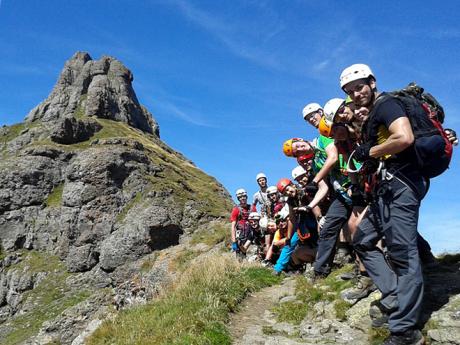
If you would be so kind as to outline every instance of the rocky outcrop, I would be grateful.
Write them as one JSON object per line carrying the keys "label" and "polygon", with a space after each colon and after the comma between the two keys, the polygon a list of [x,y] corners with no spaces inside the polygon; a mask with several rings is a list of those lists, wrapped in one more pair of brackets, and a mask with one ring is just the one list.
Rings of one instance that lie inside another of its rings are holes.
{"label": "rocky outcrop", "polygon": [[[102,298],[100,289],[110,289],[105,295],[124,295],[117,304],[126,305],[134,300],[150,298],[155,287],[142,290],[133,297],[130,283],[139,272],[140,261],[148,255],[177,245],[197,229],[225,216],[231,207],[231,198],[221,184],[194,166],[192,162],[163,143],[158,136],[158,126],[149,113],[139,104],[131,85],[133,77],[130,71],[114,58],[104,57],[94,62],[87,53],[77,53],[67,62],[57,83],[49,97],[29,113],[26,123],[2,128],[0,132],[0,274],[0,343],[19,332],[24,342],[33,328],[20,328],[38,315],[44,318],[41,332],[29,343],[46,343],[55,338],[67,345],[97,322],[96,315],[108,312],[105,308],[113,302]],[[168,277],[168,268],[151,268],[151,275],[142,279],[143,285],[155,285]],[[34,263],[34,254],[40,257],[41,266]],[[47,256],[55,266],[46,265]],[[52,310],[44,316],[41,309]],[[29,259],[21,260],[22,255]]]}
{"label": "rocky outcrop", "polygon": [[82,120],[78,120],[74,118],[64,118],[58,122],[50,136],[52,141],[57,143],[64,144],[72,144],[85,141],[91,138],[94,134],[102,129],[102,126],[98,122],[91,119]]}
{"label": "rocky outcrop", "polygon": [[33,122],[39,120],[53,123],[60,119],[78,116],[92,116],[124,122],[135,128],[159,136],[159,126],[148,111],[140,105],[132,87],[133,75],[121,62],[111,57],[104,57],[96,61],[92,60],[89,54],[84,52],[77,52],[65,65],[56,85],[46,100],[32,110],[27,117],[27,122]]}

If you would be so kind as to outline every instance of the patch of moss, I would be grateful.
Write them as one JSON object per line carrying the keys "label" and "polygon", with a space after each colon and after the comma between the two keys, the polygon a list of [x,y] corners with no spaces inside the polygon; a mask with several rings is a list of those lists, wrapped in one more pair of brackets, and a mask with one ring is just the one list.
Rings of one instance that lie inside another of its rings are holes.
{"label": "patch of moss", "polygon": [[62,204],[62,196],[64,187],[64,183],[62,183],[54,188],[50,194],[48,196],[45,202],[46,207],[60,207]]}
{"label": "patch of moss", "polygon": [[341,321],[345,321],[347,318],[346,312],[353,306],[349,303],[343,300],[337,300],[334,304],[334,308],[336,316],[337,319]]}
{"label": "patch of moss", "polygon": [[90,296],[90,292],[86,290],[81,290],[75,293],[70,293],[70,289],[66,284],[66,279],[71,275],[66,270],[63,263],[55,256],[34,251],[27,252],[22,251],[23,261],[8,268],[20,270],[25,269],[29,272],[33,273],[42,272],[47,272],[46,276],[35,288],[24,293],[23,298],[28,304],[34,306],[30,310],[13,318],[9,323],[11,327],[11,331],[2,339],[2,344],[7,345],[20,343],[34,335],[38,332],[44,322],[55,318],[66,309],[81,302]]}
{"label": "patch of moss", "polygon": [[389,330],[386,328],[381,327],[383,328],[370,328],[368,332],[368,336],[369,342],[370,345],[381,345],[384,341],[390,334]]}
{"label": "patch of moss", "polygon": [[199,253],[196,251],[185,249],[177,254],[171,261],[170,263],[171,269],[175,270],[176,271],[184,271],[191,260],[198,256]]}
{"label": "patch of moss", "polygon": [[9,126],[8,125],[8,129],[5,135],[3,135],[0,137],[2,142],[5,143],[6,143],[14,139],[15,138],[27,127],[25,123],[19,123]]}
{"label": "patch of moss", "polygon": [[277,331],[273,329],[273,327],[272,326],[268,326],[264,325],[262,328],[262,332],[263,334],[271,336],[277,334]]}
{"label": "patch of moss", "polygon": [[278,322],[286,322],[298,325],[304,319],[307,314],[308,309],[308,305],[301,303],[293,301],[294,302],[288,302],[277,305],[273,310],[276,313]]}
{"label": "patch of moss", "polygon": [[157,252],[153,252],[141,265],[140,270],[142,272],[147,272],[151,270],[156,261],[158,257],[158,253]]}
{"label": "patch of moss", "polygon": [[131,208],[138,203],[142,201],[142,193],[138,192],[133,199],[128,202],[123,209],[116,217],[116,221],[118,222],[122,222],[128,213]]}

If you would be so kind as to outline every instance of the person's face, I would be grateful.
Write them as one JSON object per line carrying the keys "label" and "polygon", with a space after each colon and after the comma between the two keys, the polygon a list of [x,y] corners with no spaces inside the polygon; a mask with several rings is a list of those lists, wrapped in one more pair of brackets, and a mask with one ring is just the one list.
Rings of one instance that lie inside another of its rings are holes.
{"label": "person's face", "polygon": [[299,163],[298,164],[304,168],[307,172],[311,170],[311,167],[313,163],[313,160],[302,160],[297,162]]}
{"label": "person's face", "polygon": [[284,191],[284,195],[288,196],[289,197],[295,197],[296,195],[296,188],[292,185],[290,185],[286,187]]}
{"label": "person's face", "polygon": [[282,220],[284,219],[280,220],[278,225],[279,229],[283,230],[286,229],[288,224],[287,219]]}
{"label": "person's face", "polygon": [[294,156],[304,155],[307,154],[311,153],[312,150],[310,146],[307,142],[303,141],[298,141],[293,143],[292,144],[292,151]]}
{"label": "person's face", "polygon": [[347,140],[349,136],[348,134],[348,130],[344,123],[338,122],[340,123],[334,123],[332,129],[332,135],[334,139],[340,141]]}
{"label": "person's face", "polygon": [[354,116],[358,121],[362,123],[367,119],[369,114],[369,109],[366,107],[362,106],[360,107],[356,107],[355,111],[354,112]]}
{"label": "person's face", "polygon": [[276,223],[272,222],[269,222],[267,225],[267,231],[271,234],[275,233],[276,231]]}
{"label": "person's face", "polygon": [[373,88],[375,88],[375,81],[373,80],[368,81],[367,79],[359,79],[349,83],[344,86],[344,90],[351,98],[356,106],[370,106],[373,99]]}
{"label": "person's face", "polygon": [[338,112],[336,113],[336,117],[334,118],[334,122],[341,123],[349,123],[352,121],[354,113],[354,108],[355,108],[353,103],[350,104],[346,106],[343,106],[343,108],[340,108]]}
{"label": "person's face", "polygon": [[249,219],[249,223],[251,227],[255,229],[259,227],[259,220],[255,219],[251,219],[250,221]]}
{"label": "person's face", "polygon": [[267,179],[263,177],[262,177],[258,179],[257,182],[261,188],[265,188],[267,185]]}
{"label": "person's face", "polygon": [[276,193],[270,193],[272,194],[268,194],[268,197],[271,202],[276,202],[278,199],[278,194]]}
{"label": "person's face", "polygon": [[309,177],[308,179],[308,174],[304,174],[300,176],[295,180],[303,187],[305,187],[308,183]]}
{"label": "person's face", "polygon": [[245,205],[247,202],[247,196],[245,195],[238,197],[238,199],[240,203],[240,204]]}
{"label": "person's face", "polygon": [[305,116],[305,120],[311,125],[317,128],[318,128],[319,123],[323,114],[321,110],[316,111],[318,112],[313,112]]}

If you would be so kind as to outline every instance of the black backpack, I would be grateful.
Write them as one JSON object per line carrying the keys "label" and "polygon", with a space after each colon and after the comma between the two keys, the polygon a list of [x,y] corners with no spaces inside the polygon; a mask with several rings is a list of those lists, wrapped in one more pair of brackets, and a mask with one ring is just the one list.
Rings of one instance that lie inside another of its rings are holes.
{"label": "black backpack", "polygon": [[[410,83],[405,89],[398,90],[382,95],[382,100],[388,97],[395,97],[401,102],[409,119],[415,139],[414,148],[418,167],[423,175],[428,178],[432,178],[441,175],[449,166],[452,155],[452,146],[442,126],[445,118],[444,110],[437,100],[430,94],[424,92],[424,89],[414,83]],[[380,96],[376,102],[376,106],[378,106]]]}

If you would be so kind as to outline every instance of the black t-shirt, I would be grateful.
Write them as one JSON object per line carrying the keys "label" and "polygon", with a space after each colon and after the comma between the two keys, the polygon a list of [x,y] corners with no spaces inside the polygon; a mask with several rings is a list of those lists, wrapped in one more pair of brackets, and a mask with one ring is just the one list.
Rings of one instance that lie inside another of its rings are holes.
{"label": "black t-shirt", "polygon": [[[388,130],[391,124],[396,120],[402,117],[407,117],[404,107],[400,100],[386,93],[382,93],[377,99],[373,108],[369,115],[368,119],[364,125],[363,130],[363,134],[366,142],[370,141],[373,146],[383,143],[388,138],[389,134]],[[399,153],[391,155],[387,160],[388,164],[396,168],[405,167],[410,168],[416,166],[416,155],[412,144],[411,146],[407,148]]]}

